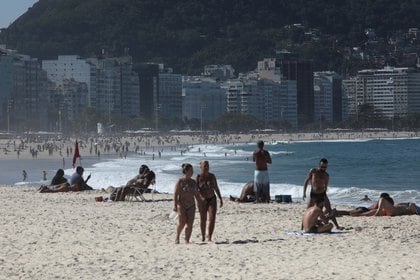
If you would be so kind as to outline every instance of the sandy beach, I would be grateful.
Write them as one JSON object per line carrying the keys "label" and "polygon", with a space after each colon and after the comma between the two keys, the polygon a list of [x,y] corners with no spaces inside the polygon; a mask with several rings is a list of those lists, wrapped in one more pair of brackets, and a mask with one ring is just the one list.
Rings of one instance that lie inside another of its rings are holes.
{"label": "sandy beach", "polygon": [[287,230],[299,230],[305,205],[300,203],[284,204],[238,204],[225,199],[223,208],[219,208],[213,244],[201,243],[198,228],[199,218],[197,212],[190,245],[175,245],[175,222],[168,218],[172,208],[172,196],[168,194],[146,194],[147,202],[95,202],[95,196],[106,195],[99,190],[75,193],[40,194],[31,186],[0,186],[2,201],[0,208],[1,219],[0,226],[0,279],[419,279],[418,254],[420,247],[420,216],[380,217],[342,217],[337,221],[347,229],[339,233],[311,235],[288,235]]}

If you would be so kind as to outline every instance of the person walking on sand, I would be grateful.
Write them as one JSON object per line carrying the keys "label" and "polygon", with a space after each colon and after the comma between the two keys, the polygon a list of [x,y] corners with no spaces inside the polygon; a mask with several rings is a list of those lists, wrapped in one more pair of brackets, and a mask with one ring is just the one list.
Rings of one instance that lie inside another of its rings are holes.
{"label": "person walking on sand", "polygon": [[257,143],[257,149],[253,153],[253,160],[256,164],[256,168],[254,174],[254,191],[256,195],[256,203],[263,202],[270,203],[270,186],[269,179],[268,168],[267,164],[271,164],[272,160],[269,152],[264,149],[264,143],[261,139]]}
{"label": "person walking on sand", "polygon": [[329,181],[329,175],[326,171],[328,164],[328,159],[322,158],[319,163],[319,167],[310,169],[310,170],[304,182],[303,197],[304,201],[306,197],[306,192],[309,182],[311,182],[310,198],[307,205],[307,209],[314,206],[318,200],[322,203],[321,208],[325,207],[328,214],[333,222],[337,229],[342,229],[338,224],[336,218],[334,217],[330,202],[326,194]]}
{"label": "person walking on sand", "polygon": [[217,201],[216,194],[220,201],[220,207],[223,207],[223,200],[218,185],[215,174],[209,172],[209,163],[206,159],[199,162],[201,171],[199,175],[197,175],[196,181],[198,186],[199,192],[202,198],[199,204],[200,220],[200,225],[202,237],[202,241],[204,242],[205,238],[207,219],[207,214],[209,219],[208,232],[208,242],[212,242],[212,237],[215,227],[216,216],[217,210]]}
{"label": "person walking on sand", "polygon": [[180,235],[185,226],[185,243],[188,244],[192,233],[192,229],[195,216],[195,212],[196,206],[195,199],[199,199],[198,189],[195,181],[191,178],[193,174],[193,169],[192,165],[188,163],[184,163],[182,166],[182,170],[183,176],[179,179],[175,185],[174,196],[174,206],[173,211],[177,212],[178,216],[178,222],[176,230],[176,236],[175,243],[178,244],[180,243]]}

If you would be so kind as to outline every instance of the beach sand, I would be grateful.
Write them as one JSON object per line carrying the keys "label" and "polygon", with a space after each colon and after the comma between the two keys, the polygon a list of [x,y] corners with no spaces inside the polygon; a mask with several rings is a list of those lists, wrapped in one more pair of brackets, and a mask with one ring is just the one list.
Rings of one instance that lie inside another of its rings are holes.
{"label": "beach sand", "polygon": [[213,244],[201,243],[199,233],[199,217],[197,211],[190,245],[174,245],[176,223],[169,218],[173,204],[171,194],[146,194],[147,202],[96,202],[94,197],[105,194],[98,190],[76,193],[40,194],[32,186],[0,186],[1,201],[0,208],[0,279],[420,279],[420,270],[418,255],[420,248],[420,216],[382,217],[344,217],[337,219],[346,229],[340,233],[312,235],[300,235],[286,234],[287,230],[299,230],[305,205],[297,203],[287,204],[239,204],[225,200],[218,213]]}

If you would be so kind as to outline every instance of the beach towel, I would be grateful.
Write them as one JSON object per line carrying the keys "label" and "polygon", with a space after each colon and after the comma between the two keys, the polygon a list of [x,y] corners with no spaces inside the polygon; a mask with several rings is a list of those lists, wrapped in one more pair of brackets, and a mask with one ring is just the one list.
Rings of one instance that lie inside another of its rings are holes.
{"label": "beach towel", "polygon": [[294,235],[307,236],[319,235],[324,234],[331,234],[344,233],[343,231],[334,229],[330,232],[320,233],[309,233],[305,232],[302,230],[285,230],[286,234]]}

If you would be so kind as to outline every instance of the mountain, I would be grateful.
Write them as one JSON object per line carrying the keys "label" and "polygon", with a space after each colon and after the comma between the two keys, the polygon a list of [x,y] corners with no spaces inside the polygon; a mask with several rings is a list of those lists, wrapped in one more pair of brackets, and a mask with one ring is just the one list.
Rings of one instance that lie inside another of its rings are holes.
{"label": "mountain", "polygon": [[[385,38],[394,31],[419,26],[420,2],[415,0],[322,0],[305,1],[301,0],[165,0],[40,0],[35,5],[0,34],[0,42],[23,53],[43,59],[55,58],[60,54],[77,54],[83,57],[99,55],[103,52],[113,55],[131,54],[136,62],[159,62],[173,68],[176,72],[186,74],[199,74],[205,64],[230,64],[238,71],[248,71],[254,69],[257,61],[265,57],[272,57],[276,50],[286,49],[300,52],[303,57],[314,59],[317,70],[339,70],[342,65],[342,58],[335,48],[359,45],[365,40],[364,29],[373,28],[377,34]],[[306,40],[309,33],[311,40]]]}

